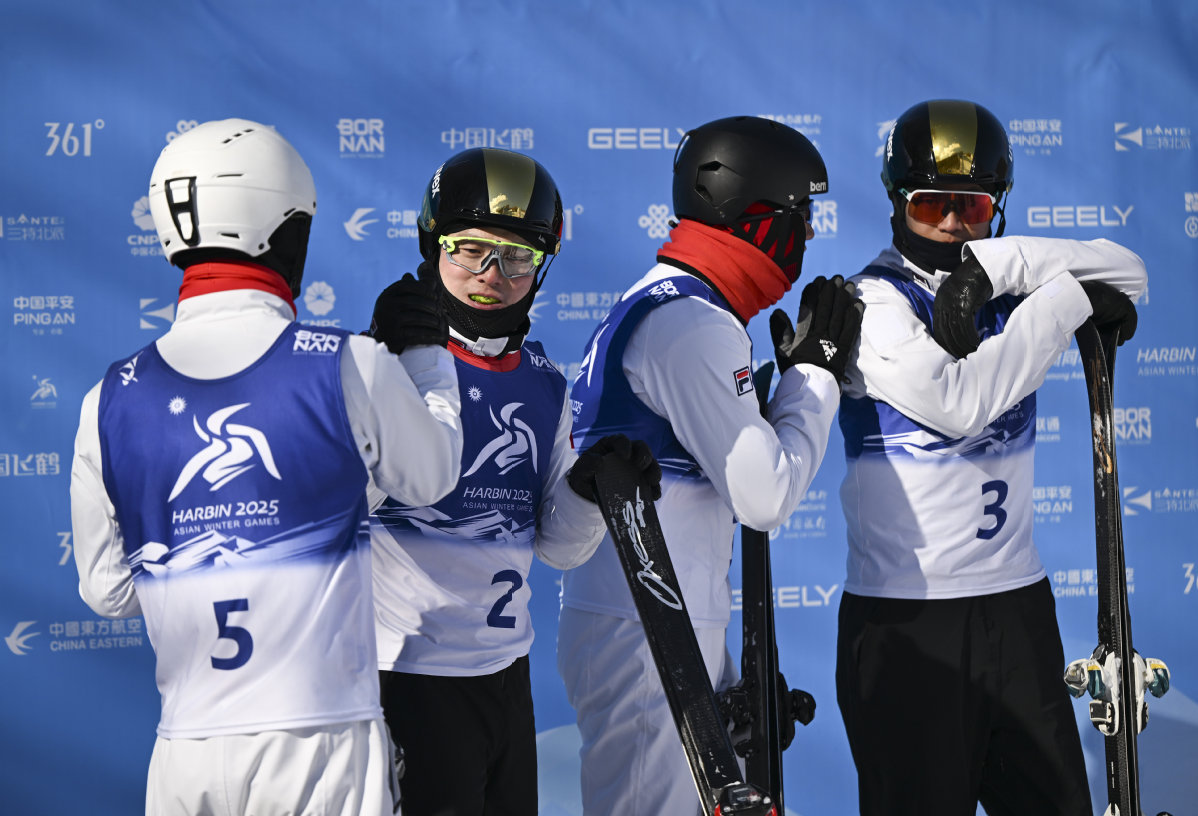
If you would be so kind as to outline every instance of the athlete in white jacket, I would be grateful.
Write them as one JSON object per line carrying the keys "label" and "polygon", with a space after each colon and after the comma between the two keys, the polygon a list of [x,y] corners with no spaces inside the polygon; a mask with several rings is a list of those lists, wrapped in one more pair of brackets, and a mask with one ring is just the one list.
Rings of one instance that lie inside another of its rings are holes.
{"label": "athlete in white jacket", "polygon": [[861,814],[974,813],[979,800],[989,814],[1090,814],[1090,798],[1072,706],[1062,680],[1064,662],[1050,585],[1033,541],[1033,471],[1037,388],[1083,321],[1122,326],[1124,340],[1134,329],[1134,298],[1146,289],[1145,267],[1135,254],[1106,240],[1087,241],[987,236],[1014,175],[1006,133],[990,112],[973,103],[949,100],[920,103],[900,116],[887,142],[882,176],[894,204],[894,244],[853,279],[865,306],[860,343],[849,363],[840,414],[848,467],[840,494],[848,533],[848,572],[839,614],[837,695],[858,772]]}
{"label": "athlete in white jacket", "polygon": [[[805,241],[810,237],[810,196],[827,190],[827,174],[817,150],[799,132],[763,118],[738,117],[710,122],[688,133],[675,160],[674,209],[681,220],[659,253],[658,264],[628,290],[595,331],[571,395],[575,405],[574,431],[579,445],[616,431],[647,442],[663,469],[662,494],[656,508],[712,684],[717,690],[731,684],[736,674],[724,644],[730,612],[728,573],[737,521],[768,531],[786,520],[803,497],[824,454],[839,395],[838,378],[860,322],[850,286],[820,278],[804,289],[803,307],[813,307],[823,294],[818,331],[801,321],[797,333],[779,310],[778,359],[783,372],[765,418],[761,416],[751,380],[752,349],[745,325],[754,314],[778,301],[798,278]],[[585,814],[694,814],[700,808],[694,784],[631,594],[609,537],[587,564],[564,573],[557,662],[582,734],[582,795]]]}
{"label": "athlete in white jacket", "polygon": [[97,613],[111,618],[143,614],[156,657],[162,712],[148,778],[146,814],[392,814],[395,806],[394,769],[378,699],[365,492],[367,477],[412,501],[435,501],[456,483],[461,445],[456,379],[442,329],[409,334],[411,346],[398,358],[375,340],[293,322],[315,195],[311,175],[296,151],[270,128],[241,119],[199,125],[164,148],[151,177],[151,209],[168,259],[185,270],[176,321],[158,341],[115,364],[83,400],[71,477],[72,520],[81,596]]}
{"label": "athlete in white jacket", "polygon": [[[385,720],[405,754],[406,772],[400,783],[408,816],[477,816],[483,813],[537,813],[536,736],[528,654],[534,635],[528,606],[532,591],[528,579],[534,557],[560,570],[579,565],[592,555],[605,528],[595,500],[572,491],[568,479],[576,463],[565,380],[537,341],[528,340],[529,310],[551,258],[559,249],[563,210],[556,185],[546,169],[526,155],[498,149],[473,148],[450,157],[435,171],[426,190],[418,226],[424,261],[417,274],[437,290],[449,327],[462,404],[463,445],[460,480],[440,502],[418,502],[399,494],[377,495],[371,524],[380,679]],[[408,286],[402,281],[386,288],[375,305],[373,335],[392,345]],[[633,456],[639,449],[626,440],[623,449],[608,438],[582,453],[586,463],[608,451]],[[637,464],[650,472],[657,467],[645,449]]]}

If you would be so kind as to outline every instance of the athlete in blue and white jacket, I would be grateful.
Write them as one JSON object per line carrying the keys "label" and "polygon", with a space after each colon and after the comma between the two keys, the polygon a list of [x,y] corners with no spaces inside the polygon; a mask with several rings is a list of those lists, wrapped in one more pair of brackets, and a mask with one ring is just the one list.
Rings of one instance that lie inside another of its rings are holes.
{"label": "athlete in blue and white jacket", "polygon": [[[830,335],[798,329],[776,350],[782,374],[763,418],[752,382],[752,344],[745,326],[754,315],[777,302],[798,279],[804,247],[813,234],[809,221],[812,194],[827,191],[827,173],[819,153],[803,135],[784,125],[755,117],[734,117],[705,124],[687,133],[675,161],[673,207],[680,220],[649,272],[632,285],[595,331],[571,395],[575,403],[575,434],[580,446],[614,432],[647,441],[664,474],[657,513],[713,688],[730,686],[737,674],[724,642],[732,604],[728,576],[737,521],[764,531],[778,527],[796,510],[823,458],[838,403],[838,377],[860,324],[844,281],[817,279],[804,288],[804,303],[825,295],[822,324],[838,326]],[[581,732],[581,788],[585,814],[698,814],[700,802],[635,605],[613,543],[607,537],[589,562],[564,574],[557,663]]]}
{"label": "athlete in blue and white jacket", "polygon": [[991,112],[968,101],[938,100],[917,104],[900,117],[887,142],[882,174],[893,204],[894,243],[852,280],[865,304],[860,342],[849,362],[840,415],[848,468],[840,493],[848,534],[847,577],[839,611],[837,697],[858,772],[861,814],[973,813],[980,800],[988,813],[1091,814],[1090,797],[1072,705],[1062,681],[1064,661],[1051,589],[1033,540],[1033,477],[1037,388],[1084,320],[1122,327],[1124,340],[1134,329],[1134,301],[1146,288],[1145,266],[1135,254],[1111,241],[986,236],[1013,179],[1013,163],[1005,131]]}
{"label": "athlete in blue and white jacket", "polygon": [[162,712],[147,782],[146,814],[392,814],[397,802],[392,755],[378,700],[366,495],[367,478],[412,502],[435,502],[456,483],[461,445],[457,383],[443,335],[415,333],[401,358],[370,338],[295,323],[295,308],[315,195],[311,175],[294,149],[271,129],[242,119],[201,124],[164,148],[151,178],[150,205],[168,260],[185,269],[176,321],[158,341],[117,362],[83,400],[71,476],[72,521],[81,597],[106,618],[143,615],[156,658]]}
{"label": "athlete in blue and white jacket", "polygon": [[[534,556],[558,570],[577,566],[591,556],[605,528],[597,505],[573,490],[566,478],[576,463],[565,380],[538,342],[527,340],[530,309],[550,254],[558,252],[562,219],[560,195],[547,170],[525,155],[497,149],[471,149],[452,156],[436,171],[427,188],[418,224],[424,260],[418,276],[438,290],[449,327],[462,401],[463,448],[460,480],[447,497],[437,503],[420,503],[376,492],[372,529],[380,675],[384,713],[396,741],[405,752],[406,771],[400,785],[408,814],[537,813],[536,738],[528,654],[534,636],[529,611],[529,573]],[[404,300],[403,281],[386,288],[375,305],[374,336],[391,344],[396,305]]]}

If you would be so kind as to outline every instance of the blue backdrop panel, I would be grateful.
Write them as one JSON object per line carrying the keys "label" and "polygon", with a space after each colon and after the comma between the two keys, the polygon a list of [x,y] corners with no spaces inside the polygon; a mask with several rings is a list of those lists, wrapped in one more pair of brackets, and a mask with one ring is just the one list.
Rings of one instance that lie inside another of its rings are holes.
{"label": "blue backdrop panel", "polygon": [[[888,204],[878,178],[883,139],[894,117],[922,98],[959,97],[983,102],[1007,127],[1015,146],[1016,183],[1007,208],[1008,233],[1122,242],[1145,258],[1151,278],[1135,339],[1119,350],[1114,389],[1135,643],[1172,666],[1175,688],[1154,706],[1141,745],[1145,811],[1192,809],[1198,793],[1192,758],[1198,743],[1198,658],[1193,631],[1198,589],[1198,325],[1198,170],[1193,135],[1198,123],[1198,7],[1189,2],[1021,1],[948,11],[933,2],[599,2],[285,3],[278,0],[92,3],[2,0],[0,39],[0,302],[4,309],[0,499],[9,525],[0,584],[0,660],[7,758],[0,768],[5,813],[139,813],[158,708],[152,653],[141,620],[105,621],[78,600],[70,534],[69,469],[79,403],[110,361],[152,340],[172,323],[180,275],[162,259],[147,211],[148,174],[160,148],[199,121],[239,115],[273,125],[296,145],[313,170],[319,197],[299,319],[356,330],[366,325],[376,292],[418,263],[415,221],[424,184],[442,159],[468,146],[507,147],[531,154],[554,173],[566,205],[565,242],[534,308],[534,333],[569,376],[577,371],[585,340],[615,298],[650,265],[668,227],[671,156],[684,130],[715,117],[744,113],[776,117],[808,134],[829,164],[830,194],[818,198],[804,276],[854,273],[889,243]],[[806,815],[855,813],[855,778],[832,688],[836,609],[843,584],[845,545],[837,490],[845,468],[837,434],[800,510],[773,536],[781,665],[791,683],[814,692],[820,709],[786,754],[788,812]],[[1035,533],[1053,584],[1068,658],[1088,655],[1095,642],[1096,594],[1087,406],[1076,348],[1054,365],[1039,400]],[[578,814],[576,730],[553,664],[559,574],[538,565],[531,579],[537,639],[532,653],[544,814]],[[1103,797],[1101,740],[1077,707],[1096,802]],[[751,325],[760,362],[773,357],[763,320]],[[729,648],[739,652],[739,614],[734,613]]]}

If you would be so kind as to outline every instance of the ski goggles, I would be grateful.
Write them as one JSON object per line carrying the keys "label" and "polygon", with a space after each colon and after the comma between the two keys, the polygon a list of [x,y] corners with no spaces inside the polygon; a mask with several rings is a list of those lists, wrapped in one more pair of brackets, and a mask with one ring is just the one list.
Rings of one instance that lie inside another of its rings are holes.
{"label": "ski goggles", "polygon": [[907,213],[918,222],[931,225],[939,224],[949,213],[955,211],[963,223],[968,224],[988,223],[993,217],[996,197],[984,192],[934,190],[918,190],[910,191],[900,188],[900,192],[908,202]]}
{"label": "ski goggles", "polygon": [[483,273],[493,261],[498,264],[499,272],[504,278],[513,279],[528,276],[534,273],[543,261],[545,253],[526,245],[505,241],[480,237],[443,235],[438,240],[439,245],[445,249],[449,262],[476,275]]}

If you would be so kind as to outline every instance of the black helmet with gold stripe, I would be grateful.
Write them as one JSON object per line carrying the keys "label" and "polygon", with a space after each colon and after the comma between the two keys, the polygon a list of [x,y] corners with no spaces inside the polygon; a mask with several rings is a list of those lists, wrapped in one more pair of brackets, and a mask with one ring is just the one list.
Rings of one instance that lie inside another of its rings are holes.
{"label": "black helmet with gold stripe", "polygon": [[1013,156],[1005,129],[990,111],[978,104],[959,100],[931,100],[914,105],[902,114],[891,129],[883,151],[882,181],[892,196],[900,189],[936,188],[942,185],[976,184],[984,191],[1000,196],[1013,186]]}
{"label": "black helmet with gold stripe", "polygon": [[432,259],[438,254],[437,237],[446,233],[471,226],[497,227],[515,233],[546,253],[555,254],[559,251],[563,219],[562,203],[556,184],[546,169],[530,157],[513,151],[491,148],[474,148],[460,152],[444,162],[433,175],[426,188],[418,220],[421,253],[425,258]]}

